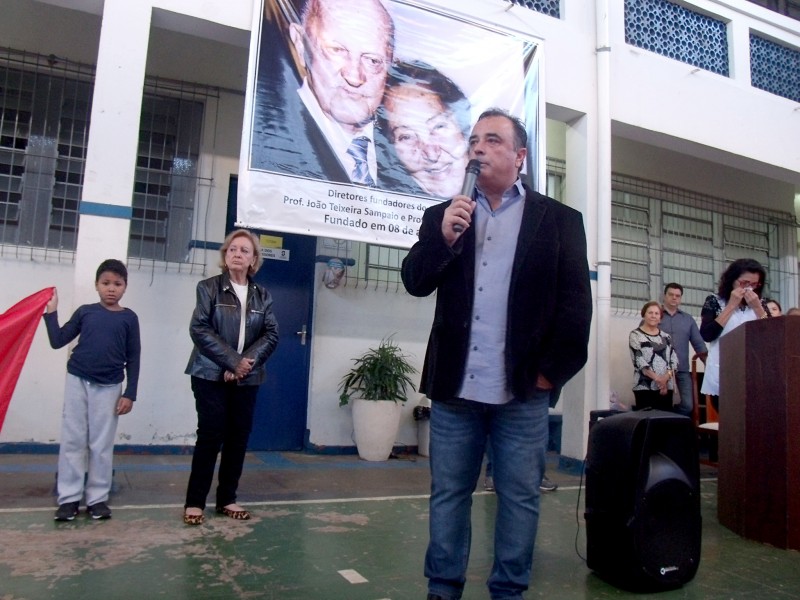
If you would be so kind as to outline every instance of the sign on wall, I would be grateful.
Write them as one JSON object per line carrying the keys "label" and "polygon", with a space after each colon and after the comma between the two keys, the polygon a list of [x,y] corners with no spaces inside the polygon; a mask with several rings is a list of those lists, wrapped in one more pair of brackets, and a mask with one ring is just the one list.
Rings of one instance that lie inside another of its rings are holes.
{"label": "sign on wall", "polygon": [[239,180],[237,224],[246,227],[368,242],[407,248],[415,242],[424,209],[460,192],[467,161],[469,133],[480,112],[497,106],[523,118],[530,133],[526,177],[538,188],[542,150],[542,105],[539,89],[540,46],[537,42],[438,10],[404,1],[350,0],[263,0],[254,18]]}

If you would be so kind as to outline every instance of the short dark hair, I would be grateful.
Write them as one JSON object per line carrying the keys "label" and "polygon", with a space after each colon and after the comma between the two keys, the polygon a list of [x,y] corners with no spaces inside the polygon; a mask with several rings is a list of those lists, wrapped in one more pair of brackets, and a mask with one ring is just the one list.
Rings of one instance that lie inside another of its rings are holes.
{"label": "short dark hair", "polygon": [[508,119],[512,124],[514,131],[514,140],[516,149],[526,148],[528,139],[527,132],[524,122],[519,118],[513,115],[508,111],[504,109],[494,107],[488,109],[481,113],[477,120],[479,121],[485,118],[494,117],[500,117]]}
{"label": "short dark hair", "polygon": [[97,283],[104,272],[111,272],[121,277],[126,284],[128,280],[128,274],[126,266],[120,261],[116,259],[106,259],[101,263],[97,269],[95,282]]}
{"label": "short dark hair", "polygon": [[765,304],[773,303],[778,307],[779,311],[783,312],[782,311],[782,307],[778,300],[771,298],[766,298],[768,299],[764,299]]}
{"label": "short dark hair", "polygon": [[648,309],[652,306],[656,306],[660,309],[659,310],[663,315],[663,311],[659,302],[655,301],[650,301],[646,303],[645,303],[641,310],[641,317],[643,318],[645,315]]}
{"label": "short dark hair", "polygon": [[[444,108],[452,114],[465,139],[469,137],[471,126],[471,105],[469,100],[461,89],[448,77],[434,67],[422,61],[415,60],[407,62],[399,61],[390,66],[387,78],[384,97],[388,96],[394,88],[405,86],[417,87],[429,92],[437,97]],[[383,102],[376,113],[382,128],[389,134],[389,129],[387,125],[386,110]]]}
{"label": "short dark hair", "polygon": [[758,273],[761,284],[758,289],[754,290],[760,297],[760,290],[762,290],[766,279],[766,272],[763,266],[755,259],[743,258],[732,262],[723,273],[720,278],[718,289],[718,295],[727,302],[733,289],[734,282],[745,272]]}
{"label": "short dark hair", "polygon": [[664,289],[664,294],[666,294],[669,289],[678,289],[681,293],[682,296],[684,292],[684,289],[682,285],[678,283],[674,282],[673,282],[666,284],[666,285]]}

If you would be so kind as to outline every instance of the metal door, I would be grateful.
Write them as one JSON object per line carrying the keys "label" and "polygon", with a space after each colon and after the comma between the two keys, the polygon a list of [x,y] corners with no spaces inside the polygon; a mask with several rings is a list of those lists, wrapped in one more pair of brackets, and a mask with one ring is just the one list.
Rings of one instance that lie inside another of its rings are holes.
{"label": "metal door", "polygon": [[[266,258],[255,279],[269,290],[273,298],[273,310],[278,322],[280,337],[277,349],[267,362],[267,379],[259,390],[249,448],[253,450],[294,450],[303,448],[306,428],[310,357],[310,346],[316,242],[316,237],[255,230],[256,235],[268,235],[282,238],[281,248],[272,251],[274,258]],[[229,194],[228,231],[233,228],[236,198],[236,178],[232,176]]]}

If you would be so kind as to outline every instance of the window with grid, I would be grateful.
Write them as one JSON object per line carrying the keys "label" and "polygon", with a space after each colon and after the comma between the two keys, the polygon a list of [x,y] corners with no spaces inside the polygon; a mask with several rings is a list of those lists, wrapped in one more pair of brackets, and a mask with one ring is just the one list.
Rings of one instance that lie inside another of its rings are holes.
{"label": "window with grid", "polygon": [[521,6],[534,11],[539,12],[552,17],[559,18],[560,16],[560,0],[507,0],[512,4]]}
{"label": "window with grid", "polygon": [[16,240],[18,236],[22,195],[22,178],[24,171],[25,155],[29,136],[32,106],[30,90],[24,91],[23,73],[6,69],[2,74],[2,82],[0,86],[0,240],[4,243]]}
{"label": "window with grid", "polygon": [[0,244],[75,250],[80,192],[82,186],[88,128],[88,115],[91,107],[92,83],[76,78],[68,78],[63,75],[27,71],[0,64]]}
{"label": "window with grid", "polygon": [[562,203],[566,195],[566,164],[564,160],[547,157],[546,162],[546,195]]}
{"label": "window with grid", "polygon": [[[66,251],[71,259],[76,246],[94,81],[94,67],[51,56],[45,57],[3,48],[0,52],[0,255],[23,248]],[[218,97],[217,89],[147,77],[143,96],[129,244],[129,257],[170,262],[186,262],[193,223],[205,105],[209,99]]]}
{"label": "window with grid", "polygon": [[724,20],[708,16],[679,3],[668,0],[624,0],[625,41],[629,44],[728,77],[729,73],[728,25]]}
{"label": "window with grid", "polygon": [[741,258],[753,258],[763,265],[767,271],[767,280],[766,285],[762,292],[762,296],[777,298],[781,297],[781,288],[780,283],[782,279],[778,245],[778,230],[773,222],[759,222],[738,216],[726,215],[723,220],[724,229],[723,236],[723,255],[726,263]]}
{"label": "window with grid", "polygon": [[93,89],[92,83],[66,79],[64,86],[67,91],[60,112],[60,125],[58,133],[58,155],[52,201],[49,229],[53,236],[60,237],[60,248],[75,249],[77,240],[79,205],[82,189],[89,129],[89,119]]}
{"label": "window with grid", "polygon": [[365,268],[364,279],[365,283],[371,282],[376,286],[384,285],[387,290],[391,289],[396,291],[402,289],[401,273],[402,262],[408,252],[406,249],[366,244]]}
{"label": "window with grid", "polygon": [[647,300],[650,294],[651,248],[650,201],[645,197],[633,194],[615,191],[612,195],[611,241],[612,245],[612,273],[611,286],[612,298],[620,308],[637,309],[641,307],[643,298]]}
{"label": "window with grid", "polygon": [[716,291],[720,275],[731,261],[740,258],[755,258],[767,269],[768,277],[763,295],[777,298],[781,295],[780,282],[788,273],[782,273],[779,248],[781,236],[793,235],[796,224],[792,215],[737,204],[634,178],[616,175],[613,179],[612,212],[612,307],[624,311],[638,311],[645,302],[662,298],[664,284],[678,282],[684,287],[682,308],[688,313],[698,316],[706,297]]}
{"label": "window with grid", "polygon": [[796,102],[800,101],[800,49],[788,47],[751,32],[750,39],[751,83],[753,87],[775,94]]}
{"label": "window with grid", "polygon": [[698,316],[707,295],[716,288],[716,276],[714,268],[713,237],[713,221],[709,211],[664,201],[662,205],[661,222],[663,257],[660,290],[653,290],[653,299],[660,299],[665,285],[672,282],[676,282],[683,286],[682,307],[684,311]]}
{"label": "window with grid", "polygon": [[204,107],[204,103],[198,100],[148,93],[144,96],[140,122],[139,143],[133,195],[132,216],[129,245],[129,256],[171,262],[185,262],[191,238]]}

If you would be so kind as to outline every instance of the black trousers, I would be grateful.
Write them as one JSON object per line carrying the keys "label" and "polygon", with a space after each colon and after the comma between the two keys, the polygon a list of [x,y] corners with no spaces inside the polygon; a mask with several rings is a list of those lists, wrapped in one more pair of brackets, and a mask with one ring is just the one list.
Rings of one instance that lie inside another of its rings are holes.
{"label": "black trousers", "polygon": [[216,507],[223,507],[236,501],[236,494],[252,425],[258,386],[243,386],[191,377],[191,385],[195,398],[198,417],[197,438],[193,455],[191,472],[187,490],[185,507],[205,508],[208,494],[212,483],[217,456],[221,453],[216,496]]}
{"label": "black trousers", "polygon": [[666,411],[673,411],[673,391],[669,389],[664,396],[658,390],[634,390],[634,394],[636,403],[632,410],[641,410],[647,408],[651,408]]}

